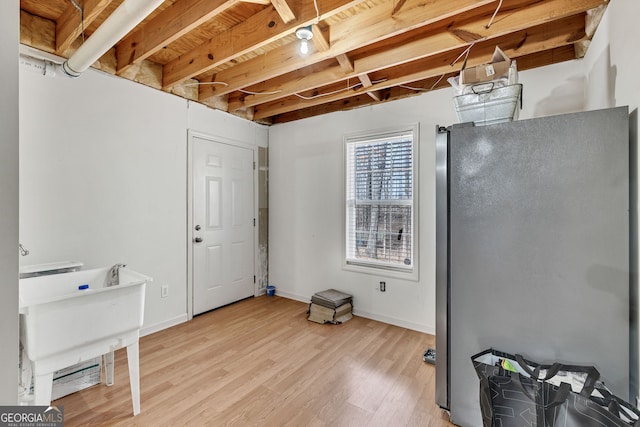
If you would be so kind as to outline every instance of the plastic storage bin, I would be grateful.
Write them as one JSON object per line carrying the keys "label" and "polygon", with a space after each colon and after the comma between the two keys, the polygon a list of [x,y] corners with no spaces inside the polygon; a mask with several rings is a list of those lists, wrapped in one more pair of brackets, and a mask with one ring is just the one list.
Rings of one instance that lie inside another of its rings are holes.
{"label": "plastic storage bin", "polygon": [[496,87],[492,82],[475,85],[472,93],[457,96],[453,98],[454,104],[458,118],[461,123],[472,122],[476,125],[486,125],[517,120],[522,102],[522,84],[517,84],[500,87]]}

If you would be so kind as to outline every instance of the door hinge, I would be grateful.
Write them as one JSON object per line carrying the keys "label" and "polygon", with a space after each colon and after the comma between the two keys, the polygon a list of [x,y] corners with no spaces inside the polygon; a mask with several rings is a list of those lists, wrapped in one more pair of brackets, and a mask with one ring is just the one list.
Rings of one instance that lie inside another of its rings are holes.
{"label": "door hinge", "polygon": [[257,162],[253,161],[253,170],[256,170],[256,163]]}
{"label": "door hinge", "polygon": [[255,228],[256,224],[256,220],[257,219],[253,218],[253,225]]}
{"label": "door hinge", "polygon": [[253,282],[255,285],[256,281],[256,277],[254,274],[253,278]]}

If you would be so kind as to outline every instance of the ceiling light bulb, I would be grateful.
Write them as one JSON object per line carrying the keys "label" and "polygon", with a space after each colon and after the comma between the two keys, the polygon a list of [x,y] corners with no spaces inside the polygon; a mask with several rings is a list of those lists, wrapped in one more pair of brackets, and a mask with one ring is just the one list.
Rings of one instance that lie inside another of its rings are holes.
{"label": "ceiling light bulb", "polygon": [[308,42],[306,39],[302,39],[301,41],[300,48],[300,52],[303,56],[304,55],[308,54],[309,49],[308,46]]}
{"label": "ceiling light bulb", "polygon": [[299,38],[301,42],[300,47],[300,51],[303,56],[309,53],[308,41],[313,37],[313,33],[310,25],[306,27],[302,27],[297,29],[295,35]]}

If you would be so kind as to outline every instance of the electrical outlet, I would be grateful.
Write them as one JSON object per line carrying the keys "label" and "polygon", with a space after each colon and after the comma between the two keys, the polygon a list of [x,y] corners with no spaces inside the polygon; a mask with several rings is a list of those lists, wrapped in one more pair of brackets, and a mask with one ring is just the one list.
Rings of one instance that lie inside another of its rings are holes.
{"label": "electrical outlet", "polygon": [[380,292],[385,292],[386,290],[386,282],[382,281],[380,281],[379,284],[379,288]]}
{"label": "electrical outlet", "polygon": [[169,289],[168,290],[168,285],[164,285],[162,286],[161,287],[161,298],[165,298],[168,297],[168,293]]}

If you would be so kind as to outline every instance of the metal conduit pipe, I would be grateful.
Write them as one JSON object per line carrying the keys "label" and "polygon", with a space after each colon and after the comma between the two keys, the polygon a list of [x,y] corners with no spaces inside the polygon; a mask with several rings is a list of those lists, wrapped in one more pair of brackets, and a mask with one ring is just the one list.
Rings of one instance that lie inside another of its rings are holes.
{"label": "metal conduit pipe", "polygon": [[77,77],[88,68],[161,4],[165,0],[125,0],[103,23],[71,56],[68,60],[63,63],[62,68],[65,73],[72,77]]}

